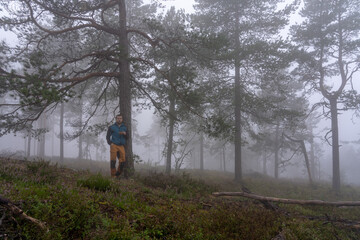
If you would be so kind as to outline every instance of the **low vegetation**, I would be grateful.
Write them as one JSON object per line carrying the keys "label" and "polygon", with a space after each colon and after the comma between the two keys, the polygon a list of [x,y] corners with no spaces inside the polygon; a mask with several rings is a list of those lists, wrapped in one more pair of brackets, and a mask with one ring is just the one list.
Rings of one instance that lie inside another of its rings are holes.
{"label": "low vegetation", "polygon": [[331,191],[331,186],[324,184],[311,188],[307,183],[282,181],[259,175],[246,176],[242,184],[235,183],[231,174],[208,171],[188,171],[169,176],[152,170],[138,170],[135,176],[129,179],[113,179],[102,173],[67,168],[44,161],[26,161],[6,159],[0,159],[0,195],[10,200],[28,215],[46,223],[47,230],[42,230],[33,223],[20,218],[4,207],[0,206],[0,239],[176,239],[324,239],[360,239],[360,207],[344,207],[340,208],[328,207],[274,204],[270,207],[258,201],[239,197],[215,197],[210,194],[215,191],[240,191],[245,187],[255,193],[270,196],[302,199],[341,200],[360,200],[360,188],[344,186],[343,195],[339,196]]}

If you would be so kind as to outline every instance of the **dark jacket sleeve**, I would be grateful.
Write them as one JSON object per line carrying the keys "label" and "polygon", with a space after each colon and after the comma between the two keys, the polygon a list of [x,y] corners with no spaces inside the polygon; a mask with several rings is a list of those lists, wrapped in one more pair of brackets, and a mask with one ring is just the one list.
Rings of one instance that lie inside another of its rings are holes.
{"label": "dark jacket sleeve", "polygon": [[109,126],[106,136],[106,139],[108,144],[111,145],[111,141],[110,138],[111,134],[111,130]]}

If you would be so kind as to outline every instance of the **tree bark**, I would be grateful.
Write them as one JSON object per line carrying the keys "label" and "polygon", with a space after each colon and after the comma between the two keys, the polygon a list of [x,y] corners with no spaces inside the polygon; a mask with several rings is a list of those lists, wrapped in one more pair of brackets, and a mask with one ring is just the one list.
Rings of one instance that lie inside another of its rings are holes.
{"label": "tree bark", "polygon": [[267,175],[267,170],[266,166],[267,162],[267,152],[265,147],[263,154],[263,163],[262,161],[263,165],[263,174],[266,175]]}
{"label": "tree bark", "polygon": [[174,132],[175,116],[174,117],[175,111],[175,97],[171,94],[170,98],[169,113],[169,132],[167,144],[166,166],[166,173],[169,174],[171,173],[171,160],[173,148],[173,136]]}
{"label": "tree bark", "polygon": [[277,180],[279,177],[279,147],[280,149],[279,144],[279,122],[277,122],[276,129],[275,137],[274,156],[274,176]]}
{"label": "tree bark", "polygon": [[[42,133],[39,137],[38,154],[38,155],[40,158],[44,158],[45,156],[45,133]],[[39,120],[39,126],[41,129],[45,129],[46,127],[46,117],[44,112],[40,117]]]}
{"label": "tree bark", "polygon": [[204,137],[203,133],[200,133],[200,169],[201,171],[204,170]]}
{"label": "tree bark", "polygon": [[30,158],[31,144],[31,135],[29,131],[28,135],[27,144],[27,158],[29,159]]}
{"label": "tree bark", "polygon": [[60,108],[60,131],[59,135],[60,141],[60,162],[63,162],[64,160],[64,103],[61,103]]}
{"label": "tree bark", "polygon": [[[83,134],[81,133],[78,138],[79,143],[78,144],[78,159],[81,160],[83,159]],[[80,130],[81,130],[83,123],[82,119],[83,117],[83,103],[82,99],[80,99],[79,108],[80,108],[79,121],[80,121],[79,126]]]}
{"label": "tree bark", "polygon": [[223,171],[226,172],[226,149],[225,144],[222,149],[222,154],[223,160],[222,158],[223,162]]}
{"label": "tree bark", "polygon": [[119,69],[120,69],[118,81],[119,87],[119,105],[120,111],[123,115],[124,123],[126,124],[128,132],[128,136],[127,143],[125,147],[126,157],[126,166],[124,170],[125,177],[128,177],[129,175],[133,175],[134,169],[134,164],[132,148],[132,131],[131,92],[130,76],[129,57],[129,45],[127,33],[127,26],[126,7],[125,0],[119,0],[119,31],[120,35],[119,40],[120,58]]}
{"label": "tree bark", "polygon": [[283,135],[290,140],[297,143],[301,143],[300,144],[302,151],[302,152],[304,156],[305,162],[307,169],[309,180],[310,184],[313,185],[312,176],[311,171],[310,164],[308,156],[305,145],[304,140],[297,140],[292,138],[288,136],[284,133]]}
{"label": "tree bark", "polygon": [[331,120],[332,141],[332,145],[333,165],[333,179],[332,184],[333,190],[337,191],[335,192],[340,192],[340,167],[339,144],[338,123],[338,115],[337,102],[337,98],[333,97],[335,98],[330,98]]}
{"label": "tree bark", "polygon": [[331,206],[339,207],[342,206],[360,206],[360,201],[349,201],[329,202],[321,200],[306,200],[288,199],[284,198],[268,197],[263,196],[244,192],[214,192],[213,195],[218,197],[221,196],[237,196],[249,198],[258,200],[263,201],[278,202],[288,204],[310,205]]}
{"label": "tree bark", "polygon": [[317,177],[316,172],[315,155],[314,137],[313,133],[313,129],[311,125],[310,126],[310,140],[309,138],[310,146],[310,168],[312,176],[315,180]]}
{"label": "tree bark", "polygon": [[241,141],[242,143],[241,128],[241,106],[242,102],[241,95],[241,91],[240,66],[240,60],[238,54],[240,50],[240,43],[239,36],[240,38],[239,21],[240,21],[239,12],[237,12],[235,22],[236,26],[235,27],[235,65],[234,63],[235,71],[235,181],[239,183],[242,179],[242,158],[241,154],[242,150]]}

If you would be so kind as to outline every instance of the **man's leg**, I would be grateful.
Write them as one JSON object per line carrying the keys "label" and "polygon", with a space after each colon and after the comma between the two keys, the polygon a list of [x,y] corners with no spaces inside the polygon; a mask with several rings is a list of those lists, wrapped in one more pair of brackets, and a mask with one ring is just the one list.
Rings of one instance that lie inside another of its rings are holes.
{"label": "man's leg", "polygon": [[119,148],[118,147],[119,152],[117,153],[119,153],[118,157],[119,159],[119,163],[117,173],[117,175],[120,175],[122,172],[123,171],[126,159],[125,156],[125,150],[124,146],[118,146]]}
{"label": "man's leg", "polygon": [[115,144],[111,144],[110,149],[110,165],[111,175],[112,177],[116,176],[116,165],[117,151],[116,146]]}

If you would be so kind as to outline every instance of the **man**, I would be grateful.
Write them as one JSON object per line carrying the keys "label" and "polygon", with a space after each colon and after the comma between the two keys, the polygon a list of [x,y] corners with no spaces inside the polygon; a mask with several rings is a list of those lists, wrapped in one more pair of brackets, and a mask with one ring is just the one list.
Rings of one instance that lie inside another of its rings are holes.
{"label": "man", "polygon": [[[108,128],[106,139],[108,143],[110,146],[110,164],[111,176],[113,177],[117,177],[121,174],[125,164],[126,159],[125,158],[125,147],[126,141],[128,137],[127,130],[127,128],[123,122],[123,117],[120,113],[116,117],[116,122]],[[119,159],[119,163],[117,171],[116,170],[116,161],[117,157]]]}

